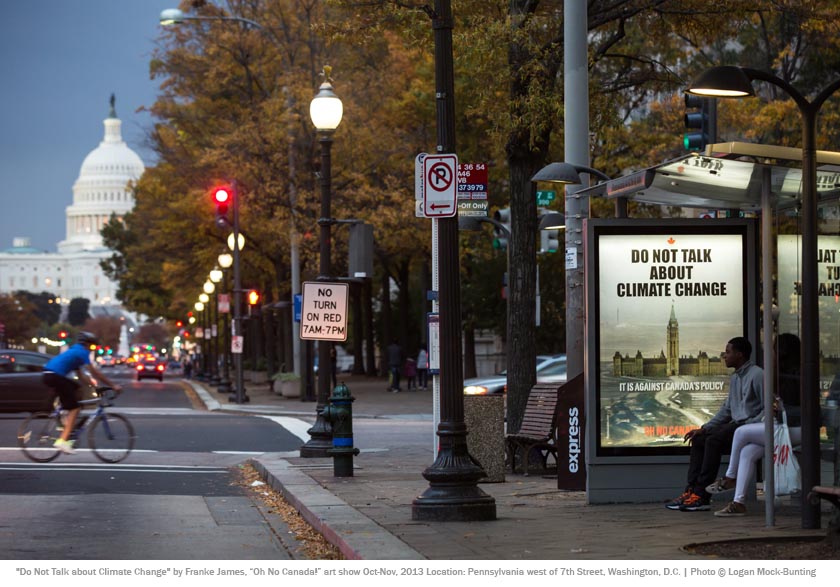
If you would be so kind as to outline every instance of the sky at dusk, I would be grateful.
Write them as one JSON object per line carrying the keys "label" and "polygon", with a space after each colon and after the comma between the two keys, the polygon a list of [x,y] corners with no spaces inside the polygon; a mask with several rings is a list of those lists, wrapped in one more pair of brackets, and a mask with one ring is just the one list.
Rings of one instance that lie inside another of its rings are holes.
{"label": "sky at dusk", "polygon": [[32,246],[53,253],[58,242],[66,237],[65,210],[72,202],[72,189],[85,156],[99,145],[104,133],[103,121],[108,115],[110,94],[115,93],[117,115],[122,121],[123,138],[148,166],[155,163],[145,138],[152,124],[150,115],[136,110],[153,105],[160,82],[150,80],[149,63],[160,29],[157,18],[163,9],[178,6],[178,0],[40,0],[2,3],[5,26],[0,39],[0,63],[2,130],[0,134],[0,170],[6,186],[3,190],[0,217],[0,251],[11,247],[13,237],[30,237]]}

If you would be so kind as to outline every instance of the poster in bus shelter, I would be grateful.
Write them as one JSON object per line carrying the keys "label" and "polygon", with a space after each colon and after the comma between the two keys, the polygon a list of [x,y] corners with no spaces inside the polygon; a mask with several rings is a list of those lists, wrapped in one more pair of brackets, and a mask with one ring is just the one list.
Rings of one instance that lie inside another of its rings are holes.
{"label": "poster in bus shelter", "polygon": [[[820,335],[819,339],[820,361],[820,385],[823,398],[829,389],[834,378],[840,371],[840,236],[820,235],[817,242],[817,277]],[[779,308],[778,333],[800,334],[801,267],[802,263],[801,235],[779,235],[777,240],[778,264],[778,304]]]}
{"label": "poster in bus shelter", "polygon": [[663,225],[615,233],[604,231],[596,234],[597,350],[598,455],[606,456],[657,454],[684,454],[688,450],[683,440],[685,433],[704,424],[717,412],[728,393],[730,372],[722,356],[728,339],[745,335],[747,298],[746,276],[747,236],[745,225],[716,227],[709,221],[707,225]]}

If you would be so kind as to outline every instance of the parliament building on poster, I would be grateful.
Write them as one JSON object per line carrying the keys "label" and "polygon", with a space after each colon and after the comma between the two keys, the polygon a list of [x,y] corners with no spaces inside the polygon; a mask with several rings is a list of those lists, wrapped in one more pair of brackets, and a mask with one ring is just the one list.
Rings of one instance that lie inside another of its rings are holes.
{"label": "parliament building on poster", "polygon": [[722,354],[713,357],[701,350],[696,357],[690,355],[682,357],[679,354],[679,325],[672,305],[670,317],[666,329],[666,343],[667,353],[662,349],[658,357],[644,358],[640,350],[632,357],[628,355],[622,356],[618,350],[613,357],[613,374],[617,376],[640,377],[698,376],[721,375],[727,375],[729,371],[725,364]]}

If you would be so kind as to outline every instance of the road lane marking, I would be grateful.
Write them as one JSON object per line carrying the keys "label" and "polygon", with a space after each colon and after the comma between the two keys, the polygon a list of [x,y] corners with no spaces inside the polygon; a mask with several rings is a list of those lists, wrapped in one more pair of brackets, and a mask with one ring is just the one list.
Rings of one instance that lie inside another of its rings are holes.
{"label": "road lane marking", "polygon": [[261,415],[261,417],[268,419],[276,423],[305,442],[309,441],[310,437],[308,430],[312,428],[312,424],[296,418],[281,416]]}

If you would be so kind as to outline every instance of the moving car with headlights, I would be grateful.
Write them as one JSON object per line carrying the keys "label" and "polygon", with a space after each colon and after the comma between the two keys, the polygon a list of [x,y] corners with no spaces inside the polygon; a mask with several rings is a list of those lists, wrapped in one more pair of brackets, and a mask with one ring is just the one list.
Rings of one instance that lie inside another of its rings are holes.
{"label": "moving car with headlights", "polygon": [[165,369],[165,364],[153,358],[146,358],[137,362],[135,367],[137,375],[137,381],[148,378],[157,379],[162,382]]}
{"label": "moving car with headlights", "polygon": [[[538,355],[536,359],[537,367],[537,383],[564,383],[566,379],[566,354],[560,355]],[[464,395],[489,395],[506,393],[507,383],[506,370],[497,374],[486,377],[471,378],[464,381]]]}
{"label": "moving car with headlights", "polygon": [[[31,351],[15,349],[0,349],[0,412],[25,412],[48,411],[52,410],[55,397],[53,390],[42,382],[43,367],[53,356]],[[93,397],[95,392],[87,385],[82,385],[82,399],[89,399]]]}

